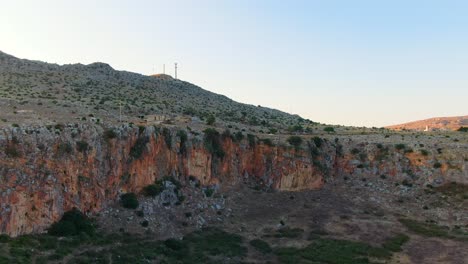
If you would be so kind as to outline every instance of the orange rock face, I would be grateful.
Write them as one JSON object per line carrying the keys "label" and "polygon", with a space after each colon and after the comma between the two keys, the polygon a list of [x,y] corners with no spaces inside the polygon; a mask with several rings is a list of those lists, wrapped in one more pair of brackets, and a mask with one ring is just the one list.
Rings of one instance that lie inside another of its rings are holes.
{"label": "orange rock face", "polygon": [[[259,143],[251,146],[245,141],[235,143],[231,138],[219,139],[225,154],[222,158],[214,156],[205,148],[202,137],[190,135],[187,142],[182,144],[173,131],[171,138],[166,138],[153,127],[147,127],[143,132],[136,128],[118,128],[117,138],[106,139],[100,127],[76,127],[68,127],[62,132],[44,129],[26,130],[16,129],[4,132],[0,138],[1,148],[11,144],[16,152],[0,152],[0,233],[16,236],[21,234],[42,232],[53,222],[58,220],[64,212],[74,207],[88,213],[97,212],[116,200],[122,192],[140,192],[142,188],[160,178],[170,175],[178,178],[183,181],[192,176],[198,179],[202,185],[219,185],[227,188],[247,180],[263,187],[291,191],[322,188],[326,178],[354,174],[356,169],[351,157],[339,154],[334,144],[326,141],[317,154],[311,155],[310,142],[300,150],[287,147],[270,146]],[[379,175],[383,172],[396,175],[410,167],[424,166],[424,162],[415,162],[416,157],[411,157],[407,165],[398,165],[394,162],[370,162],[370,166],[365,172],[371,175]]]}
{"label": "orange rock face", "polygon": [[[212,156],[201,143],[187,143],[186,152],[180,153],[180,142],[173,136],[174,146],[169,148],[163,137],[149,127],[142,135],[135,129],[122,130],[119,137],[105,140],[101,133],[87,129],[81,132],[79,138],[73,138],[68,130],[59,135],[43,130],[34,135],[22,135],[17,131],[7,135],[4,144],[11,144],[12,138],[20,141],[13,144],[19,154],[13,157],[2,152],[0,163],[1,168],[0,189],[0,232],[14,236],[27,233],[41,232],[60,217],[66,211],[77,206],[81,211],[91,213],[99,211],[108,204],[116,200],[121,192],[138,192],[145,186],[164,176],[173,175],[182,180],[192,176],[198,179],[202,185],[212,185],[219,184],[225,186],[234,185],[244,180],[245,177],[258,179],[263,185],[282,190],[292,190],[320,188],[323,183],[323,175],[314,171],[310,160],[297,158],[294,150],[286,150],[260,145],[249,147],[242,144],[234,144],[230,138],[222,141],[225,157],[221,159]],[[147,142],[141,148],[141,153],[139,157],[132,156],[131,152],[139,138],[147,138]],[[75,146],[77,141],[86,141],[90,146],[81,152]],[[66,149],[67,143],[72,148]]]}

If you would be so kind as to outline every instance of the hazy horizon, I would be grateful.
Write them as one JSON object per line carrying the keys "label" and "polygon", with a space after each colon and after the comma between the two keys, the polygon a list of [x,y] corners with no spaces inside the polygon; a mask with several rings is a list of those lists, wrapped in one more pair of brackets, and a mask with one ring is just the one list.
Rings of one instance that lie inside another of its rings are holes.
{"label": "hazy horizon", "polygon": [[318,1],[260,1],[253,3],[246,1],[175,1],[171,2],[155,1],[82,1],[78,3],[58,1],[17,1],[3,3],[0,16],[2,41],[0,50],[16,57],[58,64],[104,62],[116,69],[135,72],[147,75],[162,72],[162,65],[166,63],[166,73],[173,74],[173,62],[179,62],[179,78],[243,103],[266,106],[299,115],[317,122],[344,125],[378,127],[434,117],[467,115],[468,81],[468,51],[468,18],[464,13],[468,4],[461,1],[416,1],[409,3],[398,1],[388,3],[332,1],[325,4]]}

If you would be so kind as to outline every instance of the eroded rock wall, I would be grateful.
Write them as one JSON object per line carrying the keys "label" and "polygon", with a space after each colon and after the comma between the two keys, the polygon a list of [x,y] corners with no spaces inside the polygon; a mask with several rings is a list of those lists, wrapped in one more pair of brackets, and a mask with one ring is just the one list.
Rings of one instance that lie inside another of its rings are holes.
{"label": "eroded rock wall", "polygon": [[121,192],[140,192],[142,188],[158,179],[168,175],[176,177],[183,181],[192,176],[198,179],[202,185],[217,185],[224,189],[246,181],[257,183],[259,187],[291,191],[321,188],[327,179],[344,175],[363,174],[374,176],[385,174],[399,179],[411,175],[428,182],[436,179],[466,181],[465,161],[461,160],[454,163],[456,169],[444,167],[434,171],[428,157],[410,153],[387,153],[382,157],[381,150],[367,146],[362,147],[361,160],[346,152],[347,146],[343,147],[339,141],[333,142],[325,140],[318,148],[313,141],[304,142],[300,149],[284,146],[271,146],[259,142],[252,145],[246,141],[234,142],[232,138],[219,136],[225,156],[221,158],[210,153],[204,145],[203,135],[189,134],[187,142],[181,142],[174,129],[164,134],[159,127],[134,128],[126,126],[113,129],[116,133],[107,135],[102,127],[87,125],[72,125],[65,127],[24,129],[16,128],[0,131],[0,227],[0,232],[13,236],[44,231],[50,224],[59,219],[64,212],[74,207],[89,213],[95,213],[116,200]]}

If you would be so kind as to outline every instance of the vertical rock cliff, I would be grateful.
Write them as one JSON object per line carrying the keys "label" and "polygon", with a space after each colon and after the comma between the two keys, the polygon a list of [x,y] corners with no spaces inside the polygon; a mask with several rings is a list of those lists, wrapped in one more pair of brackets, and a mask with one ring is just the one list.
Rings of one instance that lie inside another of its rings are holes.
{"label": "vertical rock cliff", "polygon": [[[215,140],[223,155],[216,154],[206,144],[207,139],[200,135],[189,133],[187,138],[180,136],[177,130],[150,126],[145,128],[123,126],[108,130],[96,125],[70,125],[65,126],[30,128],[16,128],[0,131],[0,189],[0,232],[14,236],[26,233],[41,232],[68,210],[74,207],[89,213],[97,212],[116,200],[121,192],[140,192],[143,187],[162,177],[170,175],[177,177],[182,181],[190,176],[197,178],[204,185],[217,185],[225,189],[248,180],[264,188],[292,191],[321,188],[328,177],[338,177],[360,173],[377,176],[384,173],[397,178],[410,173],[419,176],[422,181],[432,181],[436,179],[467,181],[465,166],[463,160],[453,164],[457,169],[443,168],[435,172],[428,169],[432,166],[428,161],[429,157],[414,154],[388,153],[383,158],[381,149],[371,146],[362,146],[361,161],[357,161],[338,140],[333,142],[326,140],[318,144],[311,140],[304,143],[300,149],[244,140],[236,141],[231,137],[217,134]],[[359,166],[363,161],[367,165]]]}

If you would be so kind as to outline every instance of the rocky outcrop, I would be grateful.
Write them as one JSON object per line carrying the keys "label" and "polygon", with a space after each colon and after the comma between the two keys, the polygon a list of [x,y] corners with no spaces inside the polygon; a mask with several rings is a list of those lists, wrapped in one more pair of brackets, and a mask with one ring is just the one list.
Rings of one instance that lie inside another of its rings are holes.
{"label": "rocky outcrop", "polygon": [[452,168],[433,169],[429,157],[409,153],[387,152],[384,157],[380,148],[369,145],[359,147],[363,154],[358,161],[354,154],[347,153],[350,146],[343,146],[339,140],[332,142],[326,140],[318,144],[311,140],[304,143],[300,149],[284,146],[273,146],[258,142],[253,144],[243,140],[236,142],[230,136],[216,136],[224,155],[213,155],[206,146],[203,135],[189,133],[187,140],[181,139],[177,130],[150,126],[145,128],[123,126],[106,131],[101,126],[75,125],[24,129],[16,128],[1,131],[0,138],[0,195],[0,232],[14,236],[21,234],[41,232],[68,210],[74,207],[91,214],[99,211],[115,201],[122,192],[140,192],[143,187],[165,176],[173,176],[182,181],[194,176],[203,185],[217,185],[223,189],[244,182],[252,183],[261,188],[292,191],[321,188],[327,179],[345,175],[364,174],[371,176],[387,175],[396,179],[411,177],[415,181],[453,180],[466,182],[465,162],[461,160],[451,163]]}

